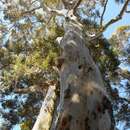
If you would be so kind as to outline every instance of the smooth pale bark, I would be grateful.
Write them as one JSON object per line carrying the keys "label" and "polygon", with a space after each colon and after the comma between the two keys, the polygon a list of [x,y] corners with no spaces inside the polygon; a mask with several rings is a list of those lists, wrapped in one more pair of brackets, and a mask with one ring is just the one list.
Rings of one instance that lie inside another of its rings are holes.
{"label": "smooth pale bark", "polygon": [[60,47],[62,48],[63,52],[61,57],[62,58],[58,60],[63,62],[60,69],[60,88],[61,90],[60,105],[59,105],[62,110],[60,118],[57,129],[60,130],[114,130],[114,125],[112,114],[112,107],[106,92],[102,79],[100,72],[97,66],[94,62],[91,56],[87,47],[88,42],[85,40],[84,33],[80,27],[71,23],[70,23],[65,26],[65,34],[63,38],[60,43]]}
{"label": "smooth pale bark", "polygon": [[54,111],[54,107],[56,98],[56,86],[54,85],[55,86],[50,86],[48,90],[47,94],[45,98],[41,108],[40,111],[40,112],[34,125],[32,129],[33,130],[48,130],[50,129],[53,116],[52,116]]}

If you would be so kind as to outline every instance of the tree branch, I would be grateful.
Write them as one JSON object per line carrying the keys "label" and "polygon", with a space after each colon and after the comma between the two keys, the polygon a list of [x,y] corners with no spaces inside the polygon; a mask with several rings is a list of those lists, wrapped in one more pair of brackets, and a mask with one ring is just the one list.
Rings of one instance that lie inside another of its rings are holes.
{"label": "tree branch", "polygon": [[23,16],[25,14],[31,13],[38,9],[42,8],[40,5],[39,7],[33,8],[33,9],[22,12]]}
{"label": "tree branch", "polygon": [[[123,6],[120,12],[115,18],[112,19],[110,21],[103,26],[102,26],[99,28],[99,31],[92,37],[89,39],[89,42],[93,41],[94,40],[100,37],[100,36],[102,36],[102,34],[109,26],[112,25],[113,23],[116,23],[118,21],[121,20],[125,12],[125,14],[128,4],[130,2],[130,0],[126,0],[125,4]],[[104,12],[105,13],[105,12]],[[102,16],[103,17],[103,16]],[[102,19],[103,19],[103,18]]]}
{"label": "tree branch", "polygon": [[4,4],[5,4],[5,1],[0,0],[1,3]]}
{"label": "tree branch", "polygon": [[50,88],[48,87],[56,83],[54,82],[56,81],[51,80],[53,81],[49,80],[51,81],[43,82],[42,84],[38,85],[33,85],[26,88],[19,88],[15,87],[14,90],[14,92],[19,93],[24,93],[35,92],[33,93],[39,92],[45,94],[47,89]]}
{"label": "tree branch", "polygon": [[126,10],[126,13],[130,13],[130,11]]}
{"label": "tree branch", "polygon": [[[44,1],[39,0],[40,3],[42,8],[46,10],[47,12],[56,14],[61,16],[65,16],[66,15],[68,11],[66,9],[58,10],[50,8],[46,5],[45,5]],[[43,9],[43,11],[44,11],[44,10]]]}
{"label": "tree branch", "polygon": [[[38,9],[43,8],[41,6],[37,6],[39,7],[33,8],[33,9],[21,12],[22,15],[31,13]],[[2,9],[4,10],[0,10],[1,11],[8,11],[8,9]],[[12,11],[12,10],[11,9],[11,11]]]}
{"label": "tree branch", "polygon": [[110,25],[122,19],[122,15],[123,16],[125,12],[129,2],[130,2],[130,0],[126,0],[126,1],[120,12],[115,18],[110,20],[102,29],[102,32],[106,30]]}
{"label": "tree branch", "polygon": [[73,9],[74,12],[76,12],[76,10],[79,6],[82,1],[83,0],[78,0],[74,6]]}
{"label": "tree branch", "polygon": [[[36,85],[32,85],[34,86],[31,86],[27,88],[19,88],[15,87],[14,90],[14,92],[19,93],[29,93],[36,92],[40,92],[39,87]],[[41,92],[43,92],[42,90]]]}
{"label": "tree branch", "polygon": [[122,100],[130,104],[130,99],[125,99],[127,98],[120,97],[120,100]]}
{"label": "tree branch", "polygon": [[101,17],[100,22],[100,26],[102,26],[104,14],[105,14],[106,9],[108,1],[109,0],[106,0],[103,11]]}
{"label": "tree branch", "polygon": [[30,93],[35,91],[31,91],[30,88],[26,88],[20,89],[21,88],[17,89],[19,88],[15,88],[14,92],[17,93],[21,94],[25,94]]}

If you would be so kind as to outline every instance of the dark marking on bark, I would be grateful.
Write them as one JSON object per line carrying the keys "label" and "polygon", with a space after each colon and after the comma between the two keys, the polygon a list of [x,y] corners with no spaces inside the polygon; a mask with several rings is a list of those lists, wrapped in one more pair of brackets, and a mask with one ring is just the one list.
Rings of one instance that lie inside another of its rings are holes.
{"label": "dark marking on bark", "polygon": [[102,111],[101,106],[99,103],[97,106],[97,112],[100,113]]}
{"label": "dark marking on bark", "polygon": [[78,68],[78,69],[82,69],[83,67],[83,65],[79,65]]}
{"label": "dark marking on bark", "polygon": [[70,128],[68,127],[66,128],[64,129],[66,130],[70,130]]}
{"label": "dark marking on bark", "polygon": [[80,126],[83,127],[83,122],[79,121]]}
{"label": "dark marking on bark", "polygon": [[65,91],[65,94],[64,98],[70,98],[71,96],[71,90],[69,86]]}
{"label": "dark marking on bark", "polygon": [[102,102],[103,109],[103,113],[105,113],[105,110],[111,110],[112,108],[111,102],[109,100],[106,96],[104,96]]}
{"label": "dark marking on bark", "polygon": [[88,115],[90,113],[89,109],[88,111]]}
{"label": "dark marking on bark", "polygon": [[66,124],[67,126],[68,121],[66,117],[63,117],[61,127],[64,128],[65,128]]}
{"label": "dark marking on bark", "polygon": [[72,116],[71,115],[67,115],[67,116],[62,118],[60,128],[59,126],[60,129],[58,130],[70,130],[70,126],[72,118]]}
{"label": "dark marking on bark", "polygon": [[76,36],[73,36],[74,41],[76,38]]}
{"label": "dark marking on bark", "polygon": [[59,69],[60,71],[61,67],[65,61],[65,58],[61,57],[57,58],[55,63],[58,69]]}
{"label": "dark marking on bark", "polygon": [[44,109],[45,112],[48,112],[47,109]]}
{"label": "dark marking on bark", "polygon": [[77,125],[79,122],[79,120],[76,120]]}
{"label": "dark marking on bark", "polygon": [[93,95],[93,91],[90,91],[90,94]]}
{"label": "dark marking on bark", "polygon": [[100,95],[102,95],[102,92],[98,90]]}
{"label": "dark marking on bark", "polygon": [[72,116],[70,115],[68,115],[68,121],[70,122],[72,120]]}
{"label": "dark marking on bark", "polygon": [[88,122],[89,120],[87,116],[84,121],[85,123],[85,130],[90,130],[90,127]]}
{"label": "dark marking on bark", "polygon": [[89,67],[87,71],[88,73],[94,70],[93,69],[92,67],[91,67]]}
{"label": "dark marking on bark", "polygon": [[92,71],[93,71],[93,68],[92,67],[89,67],[84,69],[86,71],[83,71],[87,74]]}
{"label": "dark marking on bark", "polygon": [[94,120],[96,120],[97,116],[96,112],[92,112],[92,116]]}
{"label": "dark marking on bark", "polygon": [[111,130],[114,130],[115,125],[115,121],[113,113],[112,104],[110,104],[108,111],[109,115],[110,113],[111,123]]}

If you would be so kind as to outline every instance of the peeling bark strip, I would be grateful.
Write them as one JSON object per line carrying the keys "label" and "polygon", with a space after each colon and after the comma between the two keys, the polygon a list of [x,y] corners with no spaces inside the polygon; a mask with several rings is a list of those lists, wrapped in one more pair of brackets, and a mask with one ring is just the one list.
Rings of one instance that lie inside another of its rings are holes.
{"label": "peeling bark strip", "polygon": [[32,130],[49,130],[50,128],[53,116],[52,117],[54,109],[54,105],[56,98],[56,94],[55,89],[56,91],[56,85],[52,86],[50,86],[46,96],[43,103],[39,114]]}
{"label": "peeling bark strip", "polygon": [[61,58],[65,60],[64,61],[60,66],[60,102],[58,108],[58,109],[61,113],[61,114],[57,129],[60,130],[114,130],[114,129],[112,121],[112,113],[111,104],[106,93],[100,72],[89,53],[89,52],[88,48],[84,45],[87,45],[87,41],[83,40],[85,39],[83,35],[82,28],[78,27],[78,26],[71,23],[70,23],[65,26],[65,34],[62,40],[61,41],[60,46],[63,50]]}

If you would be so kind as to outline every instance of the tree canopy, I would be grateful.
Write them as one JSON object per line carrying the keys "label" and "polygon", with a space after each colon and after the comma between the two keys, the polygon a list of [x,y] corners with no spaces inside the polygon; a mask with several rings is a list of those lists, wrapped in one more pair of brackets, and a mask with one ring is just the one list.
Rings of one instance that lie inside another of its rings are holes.
{"label": "tree canopy", "polygon": [[[76,24],[83,26],[86,38],[89,42],[89,48],[93,58],[98,65],[100,69],[108,91],[113,103],[114,115],[117,125],[123,122],[125,124],[124,129],[130,128],[130,71],[129,67],[124,69],[124,66],[129,66],[130,62],[130,25],[126,25],[118,27],[115,33],[108,39],[104,38],[103,33],[107,28],[121,19],[125,13],[130,13],[129,8],[130,0],[115,0],[115,4],[122,4],[122,7],[118,15],[105,23],[104,20],[104,15],[107,8],[108,0],[59,0],[0,0],[0,102],[0,129],[5,130],[11,129],[17,125],[23,130],[30,130],[35,122],[36,118],[49,85],[58,82],[58,76],[56,60],[62,51],[57,44],[57,37],[62,37],[64,33],[63,25],[69,20],[73,22],[80,21]],[[57,93],[59,93],[59,89],[57,89]]]}

